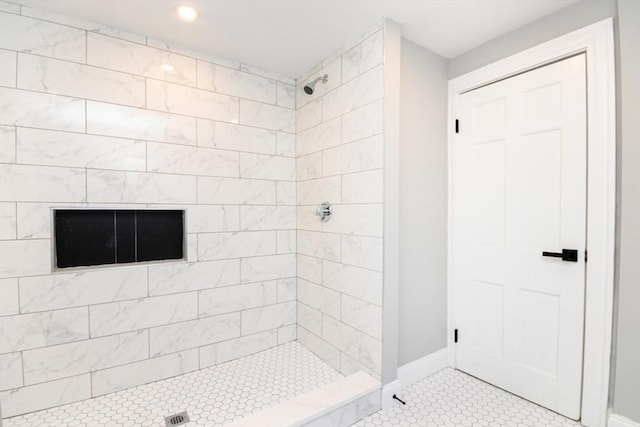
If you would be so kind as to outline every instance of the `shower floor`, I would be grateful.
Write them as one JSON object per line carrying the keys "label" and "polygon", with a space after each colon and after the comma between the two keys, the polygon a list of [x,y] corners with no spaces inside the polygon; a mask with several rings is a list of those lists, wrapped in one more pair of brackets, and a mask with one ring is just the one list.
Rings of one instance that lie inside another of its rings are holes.
{"label": "shower floor", "polygon": [[91,399],[15,417],[3,419],[4,427],[87,427],[108,426],[131,427],[165,427],[164,417],[187,410],[191,421],[186,425],[206,427],[223,426],[252,413],[307,392],[343,377],[342,375],[297,342],[292,342],[258,353],[205,369]]}

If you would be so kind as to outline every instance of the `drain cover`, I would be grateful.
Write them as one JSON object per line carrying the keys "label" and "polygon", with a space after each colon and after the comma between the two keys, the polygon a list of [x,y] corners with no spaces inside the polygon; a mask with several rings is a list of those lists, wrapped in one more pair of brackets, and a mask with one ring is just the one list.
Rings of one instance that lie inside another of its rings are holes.
{"label": "drain cover", "polygon": [[171,427],[184,425],[190,421],[188,415],[186,411],[180,413],[172,415],[165,417],[165,419],[166,427]]}

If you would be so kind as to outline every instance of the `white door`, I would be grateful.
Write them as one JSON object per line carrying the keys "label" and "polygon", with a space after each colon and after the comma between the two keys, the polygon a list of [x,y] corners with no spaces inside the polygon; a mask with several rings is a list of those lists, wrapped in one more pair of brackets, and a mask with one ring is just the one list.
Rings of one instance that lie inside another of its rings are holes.
{"label": "white door", "polygon": [[[580,418],[584,315],[586,224],[586,82],[585,55],[581,54],[462,94],[458,99],[459,131],[453,140],[452,207],[452,278],[454,297],[454,326],[458,331],[456,350],[456,368],[573,419]],[[550,256],[543,256],[542,252],[561,253],[563,249],[577,250],[577,259],[573,261]]]}

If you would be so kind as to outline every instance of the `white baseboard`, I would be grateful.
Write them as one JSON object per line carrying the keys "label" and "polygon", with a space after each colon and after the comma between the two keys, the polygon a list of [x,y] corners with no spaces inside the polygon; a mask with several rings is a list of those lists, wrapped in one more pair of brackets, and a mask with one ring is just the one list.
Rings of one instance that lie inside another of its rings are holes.
{"label": "white baseboard", "polygon": [[383,387],[381,393],[381,408],[383,410],[392,408],[395,405],[400,403],[393,399],[393,395],[399,393],[401,386],[400,380],[396,380],[384,386]]}
{"label": "white baseboard", "polygon": [[640,423],[631,420],[625,417],[615,414],[610,414],[608,418],[608,427],[640,427]]}
{"label": "white baseboard", "polygon": [[433,374],[449,366],[449,355],[448,348],[445,348],[436,352],[423,357],[417,360],[402,366],[398,368],[398,379],[402,387],[409,385]]}

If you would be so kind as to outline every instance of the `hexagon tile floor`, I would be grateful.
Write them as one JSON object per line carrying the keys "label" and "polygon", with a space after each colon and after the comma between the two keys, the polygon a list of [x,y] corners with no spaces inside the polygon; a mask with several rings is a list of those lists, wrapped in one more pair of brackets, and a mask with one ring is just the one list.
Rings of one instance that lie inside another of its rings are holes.
{"label": "hexagon tile floor", "polygon": [[5,427],[165,427],[164,417],[187,409],[191,421],[186,427],[211,427],[222,426],[264,408],[294,397],[341,378],[343,376],[297,342],[293,342],[209,368],[95,398],[3,420]]}
{"label": "hexagon tile floor", "polygon": [[388,410],[378,412],[353,425],[359,427],[381,426],[386,427],[465,427],[495,426],[516,427],[578,427],[580,424],[532,403],[463,373],[452,369],[446,369],[404,388],[397,394],[408,404],[396,406]]}

